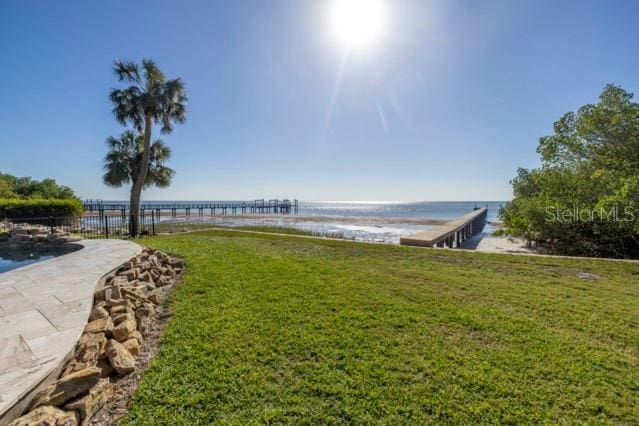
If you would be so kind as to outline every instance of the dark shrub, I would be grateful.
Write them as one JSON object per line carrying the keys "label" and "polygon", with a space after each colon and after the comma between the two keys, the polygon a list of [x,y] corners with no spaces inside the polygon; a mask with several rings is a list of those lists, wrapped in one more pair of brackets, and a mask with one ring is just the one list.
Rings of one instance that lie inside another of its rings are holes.
{"label": "dark shrub", "polygon": [[16,199],[0,199],[0,219],[16,219],[45,218],[76,217],[81,215],[83,211],[82,205],[79,201],[71,199],[61,200],[63,199],[30,199],[26,200]]}

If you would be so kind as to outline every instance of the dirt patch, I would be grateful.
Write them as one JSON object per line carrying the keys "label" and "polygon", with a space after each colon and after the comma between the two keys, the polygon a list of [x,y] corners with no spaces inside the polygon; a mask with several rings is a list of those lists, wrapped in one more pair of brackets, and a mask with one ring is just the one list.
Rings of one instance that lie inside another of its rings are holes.
{"label": "dirt patch", "polygon": [[487,348],[501,348],[502,344],[496,336],[492,333],[484,331],[471,329],[461,326],[443,325],[436,328],[440,330],[441,335],[452,343],[459,346],[466,346],[469,341]]}
{"label": "dirt patch", "polygon": [[592,273],[586,272],[579,272],[577,275],[577,277],[583,280],[598,280],[602,278],[598,275]]}

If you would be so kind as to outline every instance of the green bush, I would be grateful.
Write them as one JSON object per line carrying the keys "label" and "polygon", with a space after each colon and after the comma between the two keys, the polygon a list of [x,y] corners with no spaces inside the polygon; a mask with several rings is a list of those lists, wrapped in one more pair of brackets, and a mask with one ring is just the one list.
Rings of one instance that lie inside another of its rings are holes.
{"label": "green bush", "polygon": [[77,200],[68,199],[64,200],[56,199],[30,199],[26,200],[14,199],[0,199],[0,218],[17,219],[60,217],[76,217],[82,214],[83,210],[82,204]]}
{"label": "green bush", "polygon": [[541,159],[541,167],[536,169],[519,169],[517,175],[512,181],[514,198],[499,211],[501,218],[510,233],[557,253],[572,255],[602,256],[639,258],[639,104],[632,101],[633,94],[610,84],[603,90],[598,103],[581,107],[577,112],[565,114],[554,126],[555,134],[540,138],[538,149]]}
{"label": "green bush", "polygon": [[79,200],[72,189],[66,186],[60,185],[53,179],[47,177],[41,181],[36,180],[29,177],[18,177],[8,174],[0,173],[0,199],[4,198],[13,199],[11,198],[26,199],[68,199]]}

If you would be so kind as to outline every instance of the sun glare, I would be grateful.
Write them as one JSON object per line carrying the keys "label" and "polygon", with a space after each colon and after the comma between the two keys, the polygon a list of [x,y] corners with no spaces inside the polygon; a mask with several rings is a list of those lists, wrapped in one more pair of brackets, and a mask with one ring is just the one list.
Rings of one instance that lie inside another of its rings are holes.
{"label": "sun glare", "polygon": [[340,42],[350,48],[364,47],[369,45],[377,39],[381,34],[383,30],[385,18],[385,9],[382,0],[334,0],[332,6],[332,22],[333,28]]}

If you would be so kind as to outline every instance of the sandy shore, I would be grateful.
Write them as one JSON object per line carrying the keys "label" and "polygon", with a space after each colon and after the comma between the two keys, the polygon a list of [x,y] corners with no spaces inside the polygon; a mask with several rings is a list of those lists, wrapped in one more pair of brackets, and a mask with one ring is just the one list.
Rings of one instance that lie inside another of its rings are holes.
{"label": "sandy shore", "polygon": [[502,236],[486,235],[479,242],[475,248],[476,251],[495,253],[516,253],[535,254],[536,250],[532,247],[527,246],[523,240],[516,238]]}
{"label": "sandy shore", "polygon": [[[445,224],[450,220],[403,217],[339,216],[317,216],[289,214],[221,214],[213,215],[207,214],[200,216],[197,210],[193,210],[190,216],[186,216],[184,212],[178,213],[175,220],[192,223],[212,221],[217,223],[230,222],[238,226],[242,226],[245,220],[247,226],[255,225],[286,226],[295,227],[299,225],[311,223],[331,223],[364,226],[391,225],[417,225],[436,226]],[[504,236],[493,236],[494,232],[502,226],[499,222],[489,222],[484,232],[470,238],[463,243],[463,249],[473,250],[492,253],[521,253],[532,254],[536,253],[535,249],[527,246],[523,240]],[[165,211],[161,213],[163,220],[172,218],[170,212]],[[113,216],[120,216],[117,212],[107,213]]]}
{"label": "sandy shore", "polygon": [[[226,215],[206,216],[201,220],[213,219],[222,220],[226,219],[241,223],[245,219],[249,225],[257,220],[281,226],[292,226],[306,222],[324,223],[329,222],[364,226],[385,224],[408,225],[425,225],[434,226],[446,224],[449,220],[444,220],[417,218],[393,217],[366,217],[344,216],[315,216],[268,214],[245,214],[241,215]],[[526,246],[523,240],[515,238],[502,236],[493,236],[494,231],[501,228],[500,222],[489,222],[484,232],[469,239],[464,242],[463,248],[466,249],[492,253],[513,253],[536,254],[535,248]],[[199,216],[191,214],[191,220],[199,220]],[[178,219],[184,219],[184,216],[178,216]]]}
{"label": "sandy shore", "polygon": [[493,253],[508,253],[531,254],[538,254],[537,250],[533,247],[527,246],[523,239],[506,236],[497,236],[493,234],[504,226],[499,221],[487,222],[485,230],[480,234],[472,237],[464,242],[462,248],[484,252]]}
{"label": "sandy shore", "polygon": [[[207,210],[203,216],[199,216],[197,209],[193,209],[190,216],[186,216],[183,211],[179,213],[174,218],[181,220],[187,219],[194,222],[200,220],[204,221],[209,220],[227,220],[240,221],[244,220],[251,221],[259,220],[293,224],[301,222],[334,222],[361,225],[388,224],[431,225],[442,225],[450,220],[401,217],[344,216],[313,216],[290,214],[224,214],[210,215]],[[170,212],[164,211],[160,213],[162,218],[168,218],[172,217]],[[119,217],[121,213],[113,211],[106,213],[110,216]],[[87,212],[84,216],[96,215],[96,212]],[[148,210],[146,214],[150,214]]]}

